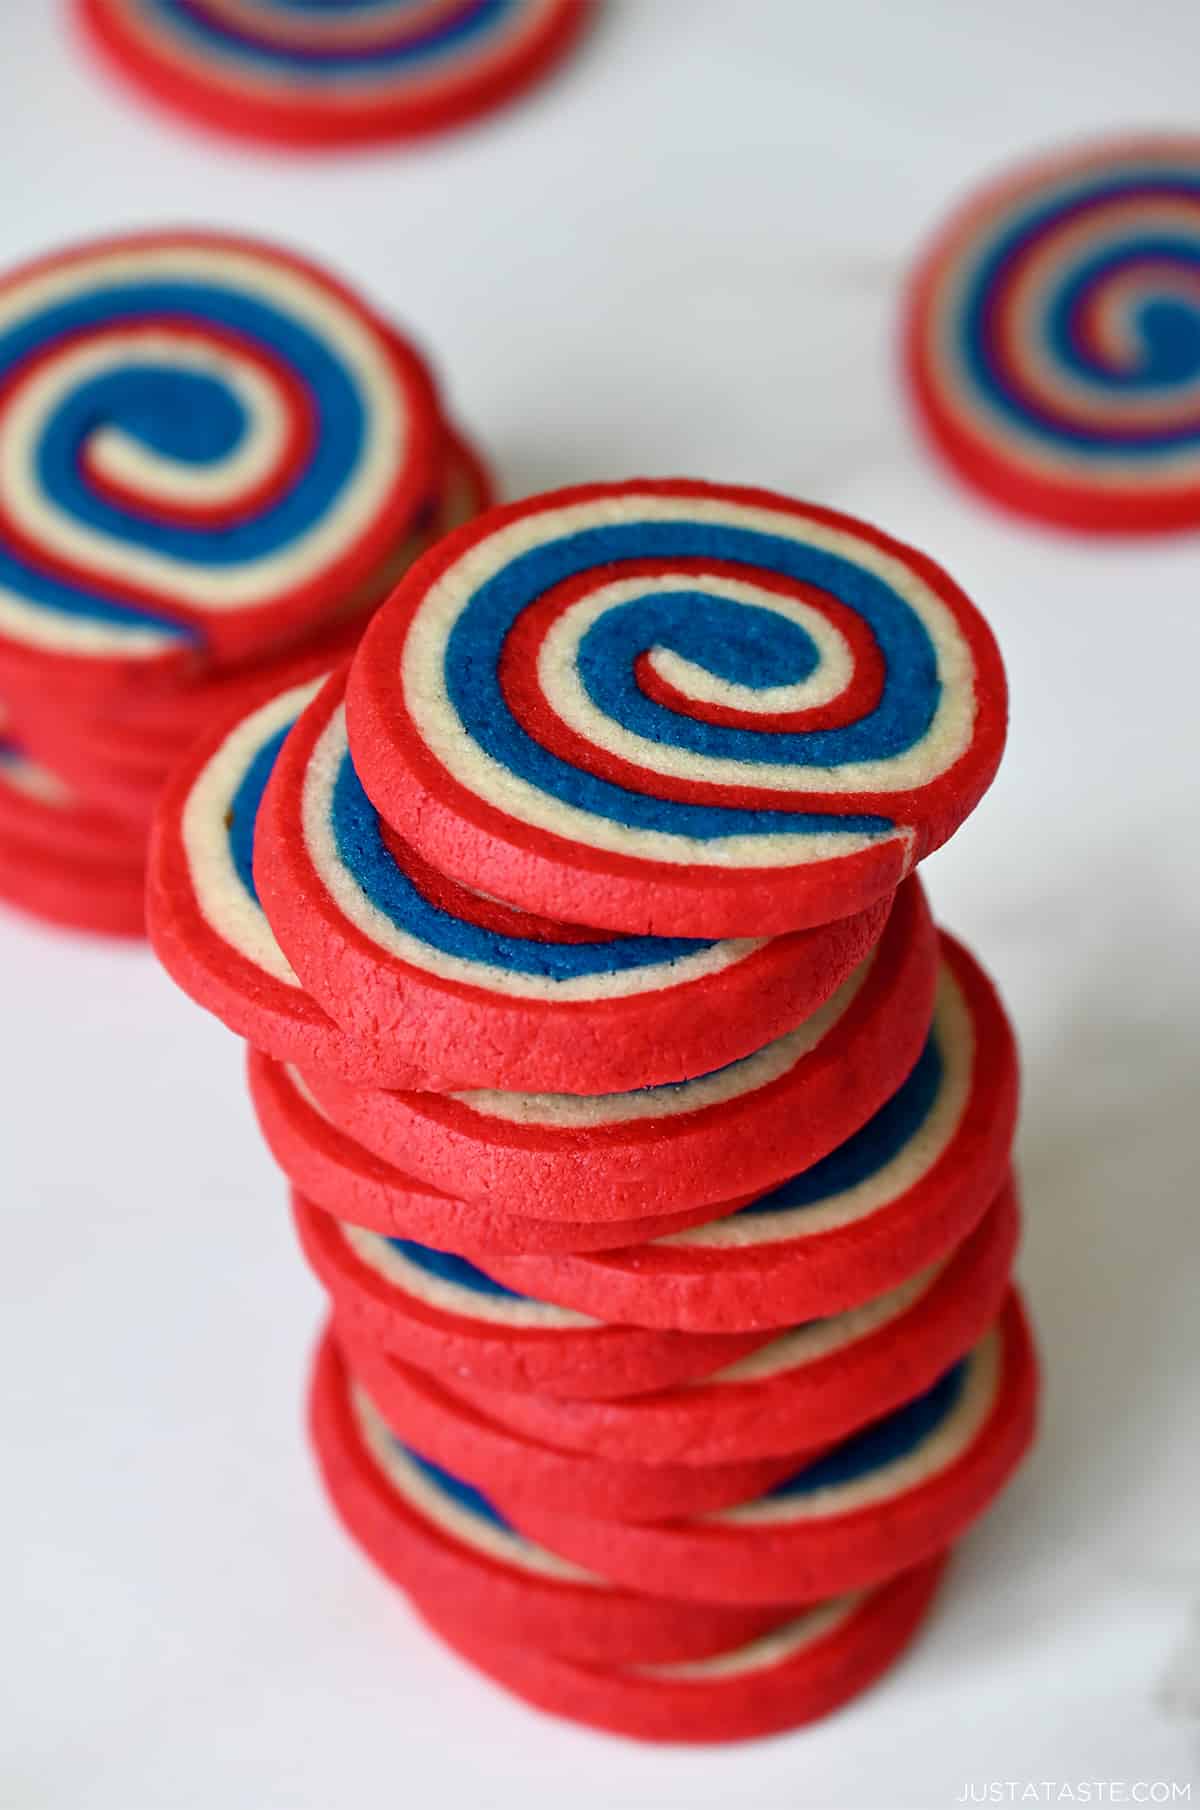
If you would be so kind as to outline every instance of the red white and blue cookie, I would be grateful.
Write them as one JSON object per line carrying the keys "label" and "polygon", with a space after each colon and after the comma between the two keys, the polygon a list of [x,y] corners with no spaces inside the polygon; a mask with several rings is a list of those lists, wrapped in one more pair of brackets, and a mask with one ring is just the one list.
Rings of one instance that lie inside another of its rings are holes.
{"label": "red white and blue cookie", "polygon": [[[273,697],[246,716],[206,737],[176,772],[157,810],[151,838],[147,890],[147,926],[157,955],[180,986],[250,1042],[288,1060],[299,1059],[359,1079],[380,1078],[379,1064],[370,1052],[363,1054],[307,993],[280,948],[258,898],[253,871],[253,846],[260,799],[278,750],[300,711],[321,687],[322,674]],[[397,1052],[402,1076],[409,1070],[403,1051]]]}
{"label": "red white and blue cookie", "polygon": [[941,1556],[870,1591],[847,1594],[804,1610],[768,1634],[702,1661],[600,1668],[494,1638],[463,1617],[413,1595],[421,1617],[455,1652],[503,1687],[539,1709],[607,1732],[645,1741],[707,1745],[759,1738],[800,1727],[835,1711],[875,1683],[914,1639],[931,1605],[946,1560]]}
{"label": "red white and blue cookie", "polygon": [[628,1520],[653,1520],[704,1513],[755,1497],[793,1472],[802,1459],[799,1453],[714,1464],[671,1462],[653,1464],[596,1456],[531,1439],[489,1416],[480,1406],[452,1394],[435,1375],[380,1349],[372,1339],[355,1337],[339,1322],[333,1329],[351,1372],[363,1385],[391,1431],[408,1447],[479,1488],[495,1502],[534,1501],[544,1508]]}
{"label": "red white and blue cookie", "polygon": [[1013,1294],[998,1320],[973,1350],[913,1399],[816,1458],[756,1500],[695,1519],[640,1524],[558,1515],[524,1504],[514,1518],[523,1530],[555,1552],[627,1586],[671,1597],[745,1604],[817,1600],[834,1592],[862,1588],[924,1561],[953,1541],[987,1508],[1020,1461],[1033,1435],[1037,1389],[1036,1359],[1023,1310]]}
{"label": "red white and blue cookie", "polygon": [[442,464],[441,424],[431,380],[417,355],[340,283],[310,264],[260,242],[197,232],[173,232],[94,241],[21,268],[0,281],[0,668],[28,683],[31,672],[52,675],[55,686],[85,697],[119,684],[240,660],[313,631],[365,596],[378,601],[436,494]]}
{"label": "red white and blue cookie", "polygon": [[778,1608],[681,1601],[677,1603],[611,1586],[601,1576],[563,1559],[521,1534],[481,1493],[452,1472],[423,1459],[397,1439],[364,1389],[349,1378],[332,1338],[327,1336],[317,1356],[310,1402],[311,1434],[329,1496],[348,1531],[391,1581],[502,1639],[600,1664],[702,1657],[769,1630],[783,1618]]}
{"label": "red white and blue cookie", "polygon": [[[894,1409],[930,1385],[983,1335],[1001,1307],[1008,1285],[1019,1229],[1015,1193],[1009,1184],[974,1231],[954,1251],[873,1300],[780,1333],[747,1356],[693,1383],[614,1401],[566,1401],[478,1384],[446,1371],[445,1386],[491,1418],[531,1438],[596,1457],[644,1463],[729,1464],[781,1453],[816,1450]],[[498,1496],[502,1507],[509,1500],[501,1485]]]}
{"label": "red white and blue cookie", "polygon": [[1026,167],[988,188],[953,217],[918,270],[909,304],[905,344],[908,375],[920,414],[936,445],[962,476],[1010,508],[1061,526],[1095,533],[1137,533],[1197,527],[1200,511],[1200,137],[1162,136],[1096,145]]}
{"label": "red white and blue cookie", "polygon": [[347,739],[342,672],[307,707],[279,752],[264,799],[254,846],[255,882],[273,929],[305,986],[363,1050],[378,1051],[380,1068],[399,1072],[398,1052],[409,1057],[411,1087],[438,1089],[485,1086],[524,1092],[607,1093],[704,1074],[739,1059],[813,1014],[877,942],[891,905],[888,898],[839,923],[773,938],[705,940],[624,935],[557,923],[500,902],[441,874],[383,822],[360,784]]}
{"label": "red white and blue cookie", "polygon": [[296,1069],[252,1049],[248,1053],[248,1074],[251,1096],[260,1129],[275,1158],[295,1188],[329,1213],[384,1234],[439,1244],[463,1256],[489,1262],[500,1252],[531,1251],[551,1253],[627,1246],[633,1240],[653,1238],[710,1219],[717,1208],[704,1204],[677,1213],[633,1220],[575,1222],[568,1218],[552,1220],[507,1212],[484,1200],[466,1201],[414,1177],[374,1155],[334,1125]]}
{"label": "red white and blue cookie", "polygon": [[770,935],[847,916],[886,895],[963,821],[993,778],[1005,739],[1006,689],[999,654],[987,625],[949,577],[925,557],[856,520],[762,491],[675,481],[639,480],[559,491],[491,512],[434,549],[405,578],[372,623],[352,667],[347,696],[350,744],[361,782],[383,816],[439,870],[488,893],[557,919],[667,936]]}
{"label": "red white and blue cookie", "polygon": [[997,1193],[1008,1166],[1016,1115],[1018,1083],[1016,1044],[1001,1002],[986,975],[963,946],[944,933],[934,1021],[918,1062],[890,1099],[848,1140],[821,1160],[728,1216],[652,1243],[594,1254],[499,1256],[494,1267],[499,1279],[585,1313],[650,1326],[712,1332],[784,1325],[843,1309],[899,1284],[964,1238]]}
{"label": "red white and blue cookie", "polygon": [[825,1155],[860,1126],[896,1088],[921,1054],[932,1016],[937,968],[937,938],[916,878],[900,889],[879,943],[834,994],[804,1022],[747,1057],[694,1080],[604,1095],[536,1094],[489,1089],[443,1094],[356,1089],[314,1070],[304,1076],[337,1125],[388,1161],[429,1181],[452,1178],[455,1191],[515,1213],[602,1220],[672,1212],[711,1202],[742,1201]]}
{"label": "red white and blue cookie", "polygon": [[338,1321],[356,1335],[440,1374],[508,1389],[541,1390],[560,1397],[623,1397],[699,1378],[757,1349],[765,1335],[683,1334],[610,1324],[513,1292],[469,1260],[417,1240],[386,1236],[338,1219],[293,1196],[293,1212],[303,1251],[329,1296]]}
{"label": "red white and blue cookie", "polygon": [[587,19],[589,0],[75,0],[82,22],[113,66],[152,98],[196,122],[244,138],[307,149],[416,137],[464,123],[501,105],[543,76],[569,49]]}

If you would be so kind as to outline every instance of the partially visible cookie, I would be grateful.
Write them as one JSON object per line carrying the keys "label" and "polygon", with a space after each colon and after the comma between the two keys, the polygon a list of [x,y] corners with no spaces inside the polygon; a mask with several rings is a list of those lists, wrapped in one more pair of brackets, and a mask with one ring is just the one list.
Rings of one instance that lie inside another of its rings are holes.
{"label": "partially visible cookie", "polygon": [[293,1196],[293,1212],[303,1251],[330,1297],[337,1319],[358,1337],[449,1377],[485,1382],[494,1387],[545,1391],[553,1397],[629,1396],[701,1377],[754,1351],[764,1340],[763,1334],[680,1334],[607,1323],[515,1293],[468,1259],[415,1240],[389,1237],[340,1220]]}
{"label": "partially visible cookie", "polygon": [[592,0],[336,0],[336,5],[307,5],[285,0],[75,0],[80,19],[114,68],[155,100],[199,124],[239,137],[305,150],[414,138],[463,124],[505,103],[548,72],[569,50],[586,21]]}
{"label": "partially visible cookie", "polygon": [[0,280],[0,437],[4,446],[0,498],[7,526],[0,552],[0,673],[22,685],[40,673],[60,695],[91,699],[259,655],[335,619],[358,591],[381,598],[395,574],[396,558],[437,495],[442,455],[440,414],[432,380],[417,353],[328,273],[268,244],[226,235],[180,230],[91,241],[24,266]]}
{"label": "partially visible cookie", "polygon": [[1196,266],[1200,251],[1200,137],[1161,135],[1101,143],[1049,157],[1002,178],[960,209],[938,236],[913,280],[905,330],[906,369],[922,423],[956,471],[994,500],[1026,516],[1091,534],[1142,533],[1200,526],[1200,391],[1198,387]]}
{"label": "partially visible cookie", "polygon": [[450,1468],[494,1500],[531,1501],[543,1508],[628,1520],[652,1520],[698,1514],[753,1498],[796,1469],[800,1454],[787,1454],[716,1464],[678,1462],[646,1463],[565,1449],[524,1435],[447,1390],[437,1376],[379,1348],[371,1339],[358,1337],[335,1323],[335,1334],[353,1374],[361,1381],[389,1427],[403,1443],[437,1465]]}
{"label": "partially visible cookie", "polygon": [[465,1201],[380,1159],[334,1125],[297,1071],[252,1049],[247,1053],[250,1091],[259,1126],[275,1158],[296,1189],[331,1214],[387,1235],[440,1243],[461,1255],[489,1263],[498,1253],[582,1251],[624,1246],[709,1220],[718,1209],[704,1204],[673,1214],[630,1220],[580,1222],[505,1211],[484,1200]]}

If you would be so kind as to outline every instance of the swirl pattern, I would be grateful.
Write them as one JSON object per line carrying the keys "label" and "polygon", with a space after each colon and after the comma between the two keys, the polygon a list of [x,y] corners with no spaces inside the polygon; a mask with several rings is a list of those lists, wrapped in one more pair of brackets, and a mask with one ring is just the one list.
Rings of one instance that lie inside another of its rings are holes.
{"label": "swirl pattern", "polygon": [[565,51],[586,17],[586,0],[340,0],[336,6],[305,0],[79,0],[81,12],[98,43],[157,96],[212,123],[246,134],[306,143],[405,136],[433,130],[496,105],[537,76]]}
{"label": "swirl pattern", "polygon": [[908,329],[908,362],[917,402],[936,441],[962,473],[1008,505],[1069,527],[1097,531],[1153,531],[1200,523],[1200,139],[1162,139],[1104,147],[1036,167],[986,194],[953,220],[916,277]]}
{"label": "swirl pattern", "polygon": [[231,239],[190,235],[136,237],[85,246],[19,271],[0,287],[0,652],[81,665],[93,678],[165,664],[229,663],[319,627],[333,605],[380,580],[437,486],[440,428],[433,390],[418,359],[331,278],[269,247]]}
{"label": "swirl pattern", "polygon": [[364,786],[383,815],[438,865],[468,883],[566,920],[669,933],[770,933],[840,917],[885,894],[958,824],[991,780],[1002,749],[1005,705],[1002,667],[986,626],[952,582],[929,561],[855,521],[767,494],[672,481],[564,491],[493,513],[446,545],[379,613],[353,666],[347,695],[351,745]]}

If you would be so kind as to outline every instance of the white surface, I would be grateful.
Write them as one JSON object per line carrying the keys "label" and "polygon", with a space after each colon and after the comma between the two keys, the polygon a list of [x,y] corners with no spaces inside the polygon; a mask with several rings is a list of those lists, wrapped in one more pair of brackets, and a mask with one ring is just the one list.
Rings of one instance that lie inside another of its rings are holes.
{"label": "white surface", "polygon": [[803,1736],[718,1752],[652,1751],[577,1732],[518,1707],[440,1652],[338,1533],[320,1500],[301,1434],[300,1376],[319,1311],[244,1100],[235,1043],[158,975],[149,956],[0,923],[7,1123],[0,1145],[3,1653],[0,1801],[14,1810],[370,1810],[379,1805],[716,1807],[939,1806],[988,1781],[1192,1781],[1198,1729],[1158,1705],[1170,1666],[1187,1693],[1185,1641],[1200,1582],[1195,1092],[1200,991],[1196,833],[1197,542],[1119,550],[1073,545],[995,519],[933,470],[904,423],[890,362],[896,279],[916,241],[963,185],[1033,145],[1116,126],[1194,123],[1199,21],[1189,1],[906,5],[637,0],[612,15],[562,78],[486,126],[417,152],[288,164],[187,137],[108,92],[67,44],[52,0],[5,0],[0,18],[0,263],[100,229],[182,219],[271,231],[342,265],[434,349],[456,406],[492,454],[511,494],[573,478],[674,471],[778,484],[866,513],[942,558],[991,615],[1007,656],[1015,700],[1011,752],[991,798],[929,872],[936,905],[1000,978],[1023,1034],[1027,1082],[1022,1148],[1029,1223],[1023,1263],[1049,1370],[1044,1432],[1035,1461],[961,1554],[935,1622],[907,1664],[854,1709]]}

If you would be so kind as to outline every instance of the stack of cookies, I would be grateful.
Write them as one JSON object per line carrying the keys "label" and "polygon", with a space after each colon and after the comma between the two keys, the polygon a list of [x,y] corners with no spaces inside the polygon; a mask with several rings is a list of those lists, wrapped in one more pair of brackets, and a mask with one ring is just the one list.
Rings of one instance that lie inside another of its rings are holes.
{"label": "stack of cookies", "polygon": [[0,285],[0,898],[67,925],[135,935],[142,929],[145,855],[150,817],[168,772],[205,727],[263,692],[325,670],[349,654],[367,617],[420,549],[486,503],[486,480],[474,456],[446,424],[434,384],[420,356],[358,298],[325,273],[261,243],[188,231],[90,242],[14,271]]}
{"label": "stack of cookies", "polygon": [[915,868],[973,809],[998,767],[1007,717],[1003,671],[990,631],[934,563],[856,521],[756,490],[640,480],[564,491],[489,512],[424,555],[375,617],[349,667],[288,689],[211,737],[174,778],[156,822],[150,874],[150,934],[176,980],[250,1042],[250,1087],[263,1132],[288,1179],[300,1241],[333,1306],[312,1382],[312,1435],[330,1494],[347,1528],[447,1643],[541,1708],[640,1738],[715,1742],[790,1728],[842,1704],[886,1668],[922,1621],[950,1547],[1005,1485],[1033,1432],[1036,1362],[1011,1273],[1019,1220],[1010,1164],[1018,1082],[1013,1036],[992,986],[965,948],[935,929]]}

